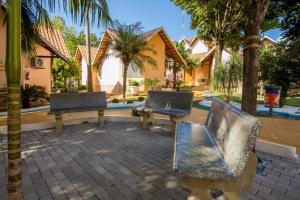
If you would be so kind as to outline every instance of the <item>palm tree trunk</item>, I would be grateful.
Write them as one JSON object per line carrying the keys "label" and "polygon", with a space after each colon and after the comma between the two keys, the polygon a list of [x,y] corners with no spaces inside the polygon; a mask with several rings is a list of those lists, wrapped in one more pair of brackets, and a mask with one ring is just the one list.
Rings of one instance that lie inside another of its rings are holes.
{"label": "palm tree trunk", "polygon": [[8,197],[9,200],[18,200],[22,198],[21,181],[22,176],[21,175],[21,114],[20,110],[21,106],[20,90],[21,66],[21,56],[20,58],[21,50],[21,0],[7,0],[7,9],[6,13],[7,25],[6,64],[6,73],[8,89],[8,115],[7,119],[8,135],[8,183],[7,187]]}
{"label": "palm tree trunk", "polygon": [[88,92],[93,92],[93,88],[92,73],[91,56],[90,33],[90,29],[89,14],[89,10],[90,9],[86,8],[85,19],[86,38],[86,42],[87,56],[87,66],[88,74],[87,72],[88,77],[87,78]]}
{"label": "palm tree trunk", "polygon": [[127,76],[127,72],[129,64],[124,64],[123,77],[123,103],[125,103],[126,92],[126,88]]}
{"label": "palm tree trunk", "polygon": [[176,73],[173,69],[173,89],[176,89],[176,81],[177,71]]}

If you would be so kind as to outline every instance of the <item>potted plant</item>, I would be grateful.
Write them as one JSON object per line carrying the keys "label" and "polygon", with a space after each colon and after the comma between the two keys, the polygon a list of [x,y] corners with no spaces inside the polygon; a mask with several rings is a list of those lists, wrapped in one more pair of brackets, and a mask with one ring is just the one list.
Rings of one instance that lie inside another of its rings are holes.
{"label": "potted plant", "polygon": [[31,85],[25,84],[24,88],[22,85],[21,90],[21,94],[22,104],[23,108],[27,108],[39,106],[47,104],[48,96],[48,95],[44,87],[35,85]]}
{"label": "potted plant", "polygon": [[155,79],[145,79],[144,84],[145,86],[151,90],[153,90],[155,86],[161,83],[161,81],[157,78],[153,78]]}
{"label": "potted plant", "polygon": [[134,80],[130,80],[129,82],[130,90],[130,94],[133,95],[138,95],[138,89],[140,85],[140,83],[138,81]]}

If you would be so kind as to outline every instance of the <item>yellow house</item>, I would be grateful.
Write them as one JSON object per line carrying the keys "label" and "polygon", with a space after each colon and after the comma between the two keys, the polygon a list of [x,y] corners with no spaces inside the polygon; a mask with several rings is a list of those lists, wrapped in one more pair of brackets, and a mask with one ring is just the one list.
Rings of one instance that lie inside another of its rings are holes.
{"label": "yellow house", "polygon": [[[50,93],[51,91],[51,73],[52,61],[54,57],[58,57],[68,62],[69,62],[69,54],[64,42],[61,32],[57,29],[50,30],[43,26],[39,26],[39,31],[41,38],[41,44],[34,44],[36,55],[32,56],[24,54],[22,54],[21,61],[21,84],[37,85],[45,87],[47,92]],[[4,6],[1,4],[0,13],[0,90],[6,87],[5,58],[6,52],[6,31],[5,14],[6,10]]]}
{"label": "yellow house", "polygon": [[[122,85],[123,81],[122,70],[123,66],[119,58],[116,58],[108,45],[108,41],[116,34],[116,31],[111,29],[106,29],[98,48],[92,48],[92,62],[93,68],[92,72],[93,82],[93,87],[94,91],[104,90],[109,93],[120,93],[122,90]],[[156,51],[156,55],[150,52],[144,52],[155,60],[158,66],[153,66],[146,62],[143,64],[144,68],[143,72],[137,72],[133,70],[133,66],[129,66],[127,77],[128,77],[127,85],[130,80],[142,81],[146,79],[151,79],[158,78],[162,84],[165,84],[166,78],[166,57],[169,56],[181,63],[185,64],[185,62],[173,44],[171,40],[163,28],[161,27],[144,33],[147,41],[147,45],[153,48]],[[86,83],[87,72],[86,57],[86,48],[83,46],[78,46],[75,56],[75,59],[81,64],[82,70],[82,84]],[[143,91],[147,89],[142,85],[139,89]]]}
{"label": "yellow house", "polygon": [[[200,39],[199,37],[195,36],[194,37],[187,39],[182,40],[184,43],[186,49],[190,49],[192,54],[191,53],[191,58],[197,59],[199,61],[199,65],[195,67],[192,71],[193,72],[184,71],[184,78],[185,84],[193,86],[208,86],[211,80],[211,72],[212,74],[214,64],[215,48],[214,44]],[[229,51],[225,49],[222,53],[222,58],[223,62],[228,60],[230,56],[230,52]]]}

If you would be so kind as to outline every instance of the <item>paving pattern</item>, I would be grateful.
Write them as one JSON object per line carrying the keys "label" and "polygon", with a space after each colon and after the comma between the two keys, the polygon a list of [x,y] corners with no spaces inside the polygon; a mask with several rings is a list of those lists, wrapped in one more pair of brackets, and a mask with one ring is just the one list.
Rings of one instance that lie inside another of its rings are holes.
{"label": "paving pattern", "polygon": [[[114,122],[106,125],[105,129],[100,129],[94,124],[87,124],[67,126],[61,133],[57,133],[53,130],[43,130],[23,133],[23,199],[28,200],[41,200],[94,199],[135,200],[133,199],[184,200],[190,193],[189,189],[181,187],[179,179],[171,174],[173,147],[173,140],[170,135],[170,127],[156,126],[151,129],[140,129],[136,123],[118,123]],[[261,174],[257,175],[252,190],[248,193],[243,194],[243,199],[296,200],[300,199],[300,163],[259,152],[260,156],[273,160]],[[6,200],[6,140],[0,143],[0,199]]]}

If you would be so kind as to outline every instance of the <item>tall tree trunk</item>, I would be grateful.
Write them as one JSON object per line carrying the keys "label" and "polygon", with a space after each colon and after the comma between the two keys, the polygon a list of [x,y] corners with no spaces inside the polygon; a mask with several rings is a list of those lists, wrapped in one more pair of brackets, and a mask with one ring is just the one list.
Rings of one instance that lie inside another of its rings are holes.
{"label": "tall tree trunk", "polygon": [[63,83],[64,81],[64,88],[66,92],[68,88],[67,87],[67,79],[65,75],[63,81],[64,79]]}
{"label": "tall tree trunk", "polygon": [[215,55],[215,59],[214,72],[221,63],[222,61],[222,53],[223,49],[222,45],[221,45],[219,40],[216,40],[216,44]]}
{"label": "tall tree trunk", "polygon": [[257,89],[258,76],[259,58],[259,45],[260,41],[259,34],[261,24],[263,21],[267,11],[268,5],[269,7],[270,0],[249,0],[246,5],[245,12],[246,21],[245,28],[245,34],[246,38],[245,38],[243,54],[244,54],[243,82],[242,99],[242,110],[252,115],[256,114]]}
{"label": "tall tree trunk", "polygon": [[8,0],[7,3],[6,15],[7,23],[7,32],[6,55],[6,73],[8,89],[8,115],[7,119],[8,135],[8,183],[7,187],[8,197],[9,200],[18,200],[22,198],[21,179],[22,178],[21,171],[21,114],[20,110],[21,106],[20,99],[20,92],[21,84],[20,86],[21,70],[21,56],[20,58],[21,50],[21,0]]}
{"label": "tall tree trunk", "polygon": [[127,73],[129,64],[124,64],[123,77],[123,103],[125,103],[126,91],[126,87],[127,77]]}
{"label": "tall tree trunk", "polygon": [[93,88],[92,73],[91,55],[90,34],[90,29],[89,14],[89,10],[90,9],[86,8],[85,17],[85,21],[86,37],[86,41],[87,59],[87,69],[88,73],[87,74],[87,78],[88,92],[93,92]]}

